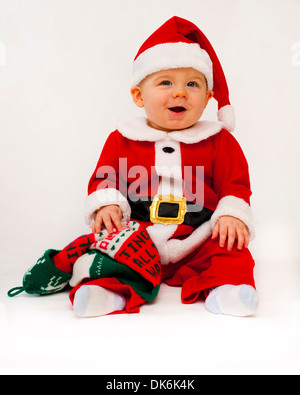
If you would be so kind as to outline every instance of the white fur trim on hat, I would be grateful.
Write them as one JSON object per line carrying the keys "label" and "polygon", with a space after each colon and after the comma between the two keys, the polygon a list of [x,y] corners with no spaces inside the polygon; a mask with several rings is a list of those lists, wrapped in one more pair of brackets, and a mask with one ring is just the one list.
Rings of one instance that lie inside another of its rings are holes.
{"label": "white fur trim on hat", "polygon": [[132,86],[137,85],[147,76],[158,71],[177,68],[191,67],[203,73],[206,78],[209,90],[213,90],[213,74],[212,63],[210,58],[206,51],[200,48],[199,44],[193,43],[175,42],[177,43],[165,43],[156,45],[142,52],[136,59],[133,64],[133,77]]}

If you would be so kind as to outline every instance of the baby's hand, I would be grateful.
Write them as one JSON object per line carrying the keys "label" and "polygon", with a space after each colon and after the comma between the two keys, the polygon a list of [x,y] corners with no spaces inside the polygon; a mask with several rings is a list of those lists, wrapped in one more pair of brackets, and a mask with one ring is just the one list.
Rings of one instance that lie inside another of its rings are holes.
{"label": "baby's hand", "polygon": [[103,224],[110,235],[111,234],[113,233],[113,229],[114,227],[118,230],[116,231],[121,231],[122,229],[121,220],[122,216],[122,212],[119,206],[117,205],[109,205],[103,207],[97,211],[92,229],[93,233],[100,233],[102,225]]}
{"label": "baby's hand", "polygon": [[219,243],[220,247],[224,247],[227,238],[227,249],[231,250],[236,239],[237,239],[237,247],[240,251],[243,247],[247,248],[249,244],[249,233],[246,225],[240,220],[234,217],[230,216],[221,216],[218,220],[213,230],[212,235],[212,239],[216,239],[219,234]]}

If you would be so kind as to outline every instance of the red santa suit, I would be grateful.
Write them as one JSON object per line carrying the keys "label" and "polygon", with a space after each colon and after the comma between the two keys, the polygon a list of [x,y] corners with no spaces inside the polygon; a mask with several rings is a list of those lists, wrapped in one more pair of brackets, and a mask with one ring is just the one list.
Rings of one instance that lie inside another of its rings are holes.
{"label": "red santa suit", "polygon": [[[201,292],[223,284],[248,284],[254,286],[253,272],[254,262],[248,249],[238,251],[235,247],[232,251],[219,247],[218,240],[211,240],[212,229],[220,216],[228,215],[241,219],[247,226],[252,239],[254,234],[250,197],[251,193],[247,161],[236,139],[226,130],[221,122],[200,121],[190,128],[182,131],[165,132],[151,128],[145,118],[125,118],[120,120],[115,131],[109,135],[89,183],[86,204],[86,222],[92,225],[96,209],[111,204],[118,204],[122,211],[124,220],[134,219],[144,226],[153,240],[161,258],[163,281],[170,285],[182,285],[182,302],[187,303],[195,301],[200,296]],[[156,195],[174,195],[187,200],[187,212],[182,224],[154,223],[150,221],[149,206]],[[135,305],[134,294],[129,301],[131,308]],[[116,289],[106,281],[105,288]],[[137,305],[143,302],[138,298]]]}
{"label": "red santa suit", "polygon": [[[157,29],[141,46],[134,60],[132,86],[140,84],[148,75],[164,69],[191,67],[201,72],[205,77],[208,90],[213,90],[213,97],[218,102],[217,122],[200,121],[190,128],[179,131],[166,132],[151,128],[145,119],[126,118],[118,122],[117,129],[109,135],[89,184],[86,205],[86,221],[92,225],[96,211],[103,206],[117,203],[122,211],[124,221],[134,219],[146,228],[159,253],[162,266],[161,279],[170,285],[182,285],[182,302],[189,303],[197,300],[201,293],[205,295],[210,288],[225,284],[247,284],[254,287],[253,270],[254,262],[247,248],[239,251],[234,247],[231,251],[219,247],[218,240],[211,240],[212,229],[220,216],[229,215],[241,220],[247,225],[251,239],[254,234],[250,200],[251,193],[247,162],[239,145],[230,132],[235,128],[234,112],[230,103],[227,83],[219,60],[210,42],[200,29],[190,21],[174,16]],[[112,278],[106,279],[102,278],[91,282],[127,296],[126,311],[136,311],[143,300],[129,287]],[[76,291],[76,286],[71,293],[71,300]]]}

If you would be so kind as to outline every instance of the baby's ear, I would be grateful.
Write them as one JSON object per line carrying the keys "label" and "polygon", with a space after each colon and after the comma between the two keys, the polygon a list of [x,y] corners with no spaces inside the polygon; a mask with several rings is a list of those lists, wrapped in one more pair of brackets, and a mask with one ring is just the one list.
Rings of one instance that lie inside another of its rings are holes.
{"label": "baby's ear", "polygon": [[214,96],[214,92],[211,90],[207,90],[206,95],[206,105],[207,105],[210,99]]}
{"label": "baby's ear", "polygon": [[141,87],[139,86],[133,86],[130,91],[132,96],[133,101],[137,106],[141,108],[144,107],[144,103],[142,98],[142,94]]}

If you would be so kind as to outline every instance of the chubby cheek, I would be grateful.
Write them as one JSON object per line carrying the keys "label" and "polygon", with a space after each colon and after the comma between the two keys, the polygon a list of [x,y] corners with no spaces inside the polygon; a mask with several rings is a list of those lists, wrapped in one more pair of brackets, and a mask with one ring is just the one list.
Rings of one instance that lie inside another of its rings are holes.
{"label": "chubby cheek", "polygon": [[206,99],[204,96],[203,98],[194,100],[194,103],[193,101],[192,106],[194,109],[195,116],[200,118],[204,111],[206,106]]}
{"label": "chubby cheek", "polygon": [[199,106],[197,110],[196,112],[195,110],[195,117],[198,119],[201,117],[205,109],[205,106]]}
{"label": "chubby cheek", "polygon": [[145,103],[145,110],[148,117],[154,118],[161,117],[166,104],[165,103],[161,98],[152,97],[152,100],[147,103]]}

